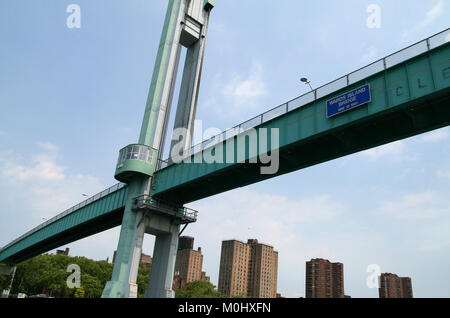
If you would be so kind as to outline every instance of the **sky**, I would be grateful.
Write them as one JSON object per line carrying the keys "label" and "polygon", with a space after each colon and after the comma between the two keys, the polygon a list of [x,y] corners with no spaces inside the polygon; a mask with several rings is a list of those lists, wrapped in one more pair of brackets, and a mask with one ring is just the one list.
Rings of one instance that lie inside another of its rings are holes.
{"label": "sky", "polygon": [[[119,150],[138,139],[167,4],[167,0],[57,0],[1,0],[0,8],[0,247],[5,245],[39,224],[83,200],[83,194],[93,195],[116,183],[113,176]],[[323,258],[344,264],[345,294],[353,297],[378,298],[378,290],[367,286],[372,273],[367,271],[369,265],[376,264],[381,271],[411,277],[415,297],[450,297],[450,130],[445,128],[292,173],[192,203],[188,206],[200,211],[198,222],[189,226],[183,234],[195,237],[195,248],[201,246],[204,257],[203,269],[217,286],[222,240],[255,238],[279,251],[278,276],[278,292],[287,297],[305,297],[305,262],[313,258]],[[316,88],[449,27],[450,2],[443,0],[420,1],[416,0],[277,1],[259,0],[218,0],[211,16],[197,115],[203,127],[224,130],[307,92],[309,88],[298,80],[306,76]],[[72,256],[84,256],[98,260],[111,259],[119,238],[119,227],[68,245]],[[66,8],[71,4],[80,5],[81,28],[68,28]],[[147,234],[144,241],[144,253],[152,255],[154,238]],[[370,23],[373,5],[380,11],[376,26]]]}

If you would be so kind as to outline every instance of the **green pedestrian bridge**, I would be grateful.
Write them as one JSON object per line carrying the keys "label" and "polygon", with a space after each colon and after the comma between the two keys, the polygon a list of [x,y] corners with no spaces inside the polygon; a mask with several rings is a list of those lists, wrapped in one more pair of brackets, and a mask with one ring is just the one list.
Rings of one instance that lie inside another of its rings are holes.
{"label": "green pedestrian bridge", "polygon": [[[193,161],[171,164],[159,161],[152,185],[152,196],[158,200],[176,203],[182,205],[224,192],[375,147],[450,125],[450,28],[438,34],[384,58],[271,110],[199,145],[193,147],[187,157]],[[18,238],[0,250],[0,263],[15,264],[58,247],[121,225],[128,193],[128,185],[120,183],[71,208]],[[327,117],[327,101],[369,83],[371,100],[366,104],[332,117]],[[251,150],[249,139],[254,138],[259,141],[265,139],[273,140],[273,131],[277,132],[277,146],[269,142],[269,150],[279,155],[279,168],[274,174],[261,174],[261,169],[268,164],[253,159],[268,151],[258,146]],[[224,158],[229,155],[235,160],[211,163],[205,159],[205,153],[214,154],[220,153]],[[243,157],[239,158],[239,144],[244,147]]]}

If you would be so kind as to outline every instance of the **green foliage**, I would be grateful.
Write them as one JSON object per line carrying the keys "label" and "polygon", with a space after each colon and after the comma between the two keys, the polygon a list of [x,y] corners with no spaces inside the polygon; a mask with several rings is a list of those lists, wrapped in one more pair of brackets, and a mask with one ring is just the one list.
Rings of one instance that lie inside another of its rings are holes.
{"label": "green foliage", "polygon": [[209,282],[203,281],[195,281],[187,284],[186,289],[176,291],[176,298],[226,298],[221,293],[215,290],[215,286]]}
{"label": "green foliage", "polygon": [[84,298],[85,296],[85,292],[83,288],[84,287],[79,287],[81,288],[76,289],[74,296],[74,298]]}
{"label": "green foliage", "polygon": [[150,269],[148,268],[140,267],[138,273],[137,279],[138,291],[138,298],[143,298],[145,294],[145,292],[148,286],[150,274]]}
{"label": "green foliage", "polygon": [[[64,298],[70,298],[75,297],[76,289],[70,289],[67,285],[67,279],[72,273],[67,271],[68,266],[72,264],[77,264],[81,270],[81,287],[83,291],[83,297],[90,298],[99,298],[107,281],[111,279],[113,266],[105,261],[95,261],[82,257],[73,257],[62,255],[53,255],[45,254],[33,258],[19,264],[18,263],[11,293],[15,294],[20,293],[24,293],[28,295],[42,294],[46,294],[53,297]],[[80,296],[80,290],[77,295]]]}
{"label": "green foliage", "polygon": [[3,290],[7,288],[8,286],[8,284],[9,280],[7,275],[0,275],[0,290]]}
{"label": "green foliage", "polygon": [[[71,298],[75,297],[86,298],[100,298],[106,283],[110,280],[112,275],[113,265],[105,261],[95,261],[82,257],[73,257],[62,255],[55,255],[45,254],[33,258],[19,264],[18,263],[11,294],[24,293],[28,295],[44,294],[58,298]],[[81,287],[78,289],[72,289],[67,286],[67,279],[72,273],[67,271],[68,266],[72,264],[77,264],[81,270]],[[139,297],[144,297],[145,291],[148,285],[150,269],[140,267],[137,279]],[[7,284],[8,280],[7,276],[0,275],[0,286]]]}

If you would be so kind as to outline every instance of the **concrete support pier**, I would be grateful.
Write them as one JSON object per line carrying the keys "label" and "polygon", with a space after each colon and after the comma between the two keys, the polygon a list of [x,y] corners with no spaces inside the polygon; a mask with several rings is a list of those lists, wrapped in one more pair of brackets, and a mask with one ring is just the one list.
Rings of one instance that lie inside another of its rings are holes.
{"label": "concrete support pier", "polygon": [[[150,279],[148,287],[145,294],[145,298],[174,298],[175,296],[173,289],[172,291],[173,278],[175,266],[176,255],[178,247],[178,236],[180,229],[180,225],[173,222],[175,220],[166,217],[153,215],[148,221],[151,227],[147,228],[156,236],[155,241],[152,266],[150,274]],[[154,232],[159,227],[158,233]]]}

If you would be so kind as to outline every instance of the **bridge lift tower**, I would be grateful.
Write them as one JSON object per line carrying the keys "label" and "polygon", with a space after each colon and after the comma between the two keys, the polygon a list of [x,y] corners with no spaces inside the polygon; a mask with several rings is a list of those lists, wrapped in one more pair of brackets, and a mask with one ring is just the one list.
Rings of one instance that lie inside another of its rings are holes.
{"label": "bridge lift tower", "polygon": [[163,202],[152,198],[152,177],[161,162],[167,129],[182,46],[187,48],[186,57],[176,115],[174,129],[183,128],[190,132],[183,141],[185,150],[190,148],[194,125],[203,60],[210,16],[216,0],[169,0],[169,3],[156,61],[138,144],[129,145],[120,151],[118,162],[115,174],[116,179],[129,185],[128,195],[125,208],[112,278],[106,285],[102,295],[103,298],[137,298],[137,286],[136,282],[144,235],[146,233],[156,235],[152,266],[149,285],[144,297],[151,298],[173,298],[172,282],[181,224],[188,224],[196,221],[196,212],[190,212],[175,201],[171,202]]}

